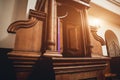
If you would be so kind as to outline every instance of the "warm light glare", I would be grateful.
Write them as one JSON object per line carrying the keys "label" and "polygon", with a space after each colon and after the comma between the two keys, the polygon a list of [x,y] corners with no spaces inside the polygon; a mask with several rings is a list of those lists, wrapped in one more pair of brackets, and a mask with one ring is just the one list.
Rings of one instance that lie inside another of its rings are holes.
{"label": "warm light glare", "polygon": [[101,19],[95,19],[94,22],[94,24],[96,27],[99,26],[101,21],[99,20]]}
{"label": "warm light glare", "polygon": [[101,23],[101,20],[99,19],[89,19],[89,25],[92,26],[99,27]]}

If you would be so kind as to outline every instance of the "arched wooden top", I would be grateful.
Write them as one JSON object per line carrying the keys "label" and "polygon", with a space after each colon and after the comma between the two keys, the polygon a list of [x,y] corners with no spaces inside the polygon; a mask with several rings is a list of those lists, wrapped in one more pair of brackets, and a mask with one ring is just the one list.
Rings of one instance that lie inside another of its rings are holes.
{"label": "arched wooden top", "polygon": [[91,30],[92,34],[95,39],[101,43],[101,45],[105,45],[106,44],[103,38],[97,34],[97,31],[95,27],[92,27]]}
{"label": "arched wooden top", "polygon": [[114,32],[111,30],[107,30],[105,33],[105,38],[107,46],[108,54],[110,57],[116,57],[120,56],[120,48],[118,39]]}

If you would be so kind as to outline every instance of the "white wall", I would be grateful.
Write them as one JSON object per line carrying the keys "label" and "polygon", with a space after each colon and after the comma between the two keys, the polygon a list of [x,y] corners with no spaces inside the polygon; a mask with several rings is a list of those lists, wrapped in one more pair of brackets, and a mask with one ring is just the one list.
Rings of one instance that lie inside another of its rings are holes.
{"label": "white wall", "polygon": [[[105,41],[105,32],[108,30],[110,30],[114,32],[117,37],[119,41],[119,45],[120,43],[120,25],[115,24],[111,22],[107,22],[107,21],[94,16],[89,15],[89,18],[88,16],[89,21],[93,21],[93,23],[95,19],[100,19],[100,23],[97,25],[99,26],[98,29],[97,34],[103,38]],[[107,56],[107,51],[106,46],[103,46],[103,55]],[[91,26],[94,26],[94,23],[93,25],[90,23]]]}
{"label": "white wall", "polygon": [[[106,0],[92,0],[90,1],[108,10],[118,14],[119,16],[120,14],[120,7],[115,5],[116,4],[113,4]],[[120,2],[120,0],[115,0],[119,2]]]}
{"label": "white wall", "polygon": [[[105,32],[108,30],[112,30],[114,32],[118,39],[120,45],[120,35],[119,37],[120,33],[120,24],[119,20],[120,22],[120,17],[119,15],[114,13],[115,12],[110,12],[113,10],[115,11],[116,9],[116,13],[119,13],[120,8],[119,10],[117,6],[116,8],[115,5],[111,5],[110,2],[109,4],[107,0],[91,0],[92,2],[90,4],[91,7],[88,9],[88,14],[89,14],[88,18],[90,23],[90,25],[94,26],[96,24],[94,24],[95,22],[93,21],[97,19],[101,21],[98,23],[97,24],[98,27],[99,25],[97,34],[103,38],[105,41]],[[102,51],[103,51],[103,55],[107,55],[107,53],[106,46],[103,46]],[[106,7],[106,9],[104,8],[102,7]],[[110,7],[113,6],[112,8]],[[99,5],[96,5],[97,4]]]}
{"label": "white wall", "polygon": [[7,33],[7,29],[11,22],[12,23],[14,21],[21,19],[24,19],[26,15],[26,7],[25,7],[27,4],[27,0],[0,0],[0,48],[13,48],[14,47],[15,35],[11,34],[9,34]]}
{"label": "white wall", "polygon": [[14,10],[15,0],[10,0],[12,1],[6,0],[0,0],[0,9],[1,7],[0,12],[0,17],[1,15],[0,24],[0,48],[4,48],[8,47],[6,48],[13,47],[14,39],[14,35],[8,34],[7,32],[7,28],[11,22],[13,15],[12,15]]}
{"label": "white wall", "polygon": [[34,11],[36,3],[37,0],[28,0],[27,11],[27,15],[29,13],[29,9],[33,9]]}

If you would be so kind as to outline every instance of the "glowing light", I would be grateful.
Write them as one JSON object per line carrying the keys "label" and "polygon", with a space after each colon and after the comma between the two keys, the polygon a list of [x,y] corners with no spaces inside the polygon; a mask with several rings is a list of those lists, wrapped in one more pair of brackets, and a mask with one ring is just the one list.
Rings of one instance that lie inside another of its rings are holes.
{"label": "glowing light", "polygon": [[101,23],[101,20],[96,18],[90,18],[89,21],[89,25],[92,26],[99,28]]}
{"label": "glowing light", "polygon": [[99,25],[100,27],[101,21],[100,19],[99,19],[95,19],[94,22],[94,26],[98,27]]}

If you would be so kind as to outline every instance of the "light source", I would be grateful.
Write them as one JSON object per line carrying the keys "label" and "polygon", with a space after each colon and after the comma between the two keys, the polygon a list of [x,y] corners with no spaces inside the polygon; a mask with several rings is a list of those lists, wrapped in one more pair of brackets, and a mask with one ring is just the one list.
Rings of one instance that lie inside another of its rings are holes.
{"label": "light source", "polygon": [[91,32],[94,38],[101,43],[102,46],[106,44],[105,43],[104,39],[97,34],[98,29],[99,29],[101,24],[101,20],[96,18],[92,18],[89,20],[89,24],[90,26]]}
{"label": "light source", "polygon": [[101,20],[96,18],[90,18],[89,20],[89,24],[91,27],[92,28],[98,30],[96,29],[100,28]]}

